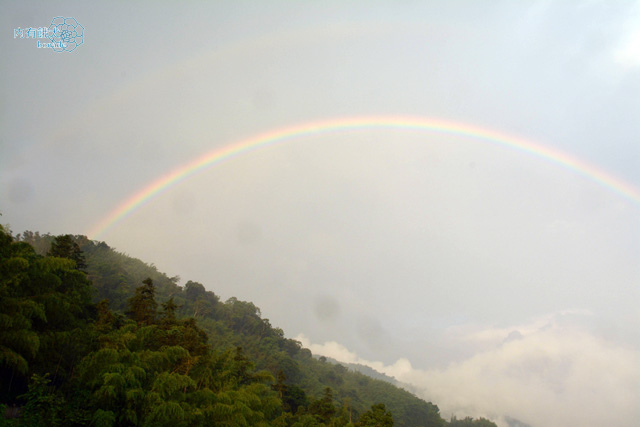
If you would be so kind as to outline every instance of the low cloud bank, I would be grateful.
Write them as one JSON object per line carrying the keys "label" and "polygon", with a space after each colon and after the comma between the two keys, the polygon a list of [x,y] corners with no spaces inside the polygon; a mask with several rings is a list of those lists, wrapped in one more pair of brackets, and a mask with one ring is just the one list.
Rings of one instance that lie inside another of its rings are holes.
{"label": "low cloud bank", "polygon": [[504,417],[511,417],[536,427],[594,426],[613,425],[621,427],[636,426],[640,417],[640,353],[636,350],[610,342],[582,329],[558,321],[559,316],[546,316],[512,328],[469,328],[449,331],[459,341],[479,349],[471,358],[450,365],[443,369],[415,369],[407,359],[402,358],[390,365],[363,359],[337,342],[313,343],[303,334],[296,338],[315,354],[327,356],[346,363],[357,363],[369,366],[414,387],[420,397],[438,404],[444,417],[454,414],[458,416],[482,416],[492,419],[500,426],[508,426]]}

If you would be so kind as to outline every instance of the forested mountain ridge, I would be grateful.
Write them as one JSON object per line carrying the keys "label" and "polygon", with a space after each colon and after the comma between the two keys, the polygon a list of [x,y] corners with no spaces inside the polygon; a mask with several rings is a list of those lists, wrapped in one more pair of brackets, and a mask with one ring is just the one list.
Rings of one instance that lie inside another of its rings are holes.
{"label": "forested mountain ridge", "polygon": [[[442,426],[449,424],[441,418],[437,407],[383,381],[376,380],[338,365],[317,360],[296,341],[284,337],[283,331],[270,325],[254,304],[232,298],[224,302],[200,283],[189,281],[183,286],[150,265],[113,250],[106,243],[91,241],[83,236],[53,236],[27,232],[13,238],[2,229],[0,248],[1,278],[0,327],[0,368],[3,380],[0,403],[19,408],[20,417],[3,421],[12,425],[228,425],[331,426],[363,425]],[[457,425],[479,425],[480,420],[450,420]]]}

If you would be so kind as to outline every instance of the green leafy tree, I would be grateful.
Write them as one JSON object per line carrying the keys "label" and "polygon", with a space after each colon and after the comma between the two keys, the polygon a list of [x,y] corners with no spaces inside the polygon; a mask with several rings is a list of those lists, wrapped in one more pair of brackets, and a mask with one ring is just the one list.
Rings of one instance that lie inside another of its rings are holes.
{"label": "green leafy tree", "polygon": [[285,383],[286,377],[283,371],[281,369],[276,376],[276,382],[273,386],[272,384],[272,389],[277,392],[279,398],[282,400],[286,391],[287,391],[287,387]]}
{"label": "green leafy tree", "polygon": [[336,414],[336,408],[333,403],[333,391],[330,387],[326,387],[323,395],[321,399],[313,401],[308,408],[309,413],[313,414],[320,423],[328,424],[331,422],[331,418]]}
{"label": "green leafy tree", "polygon": [[487,419],[483,418],[475,419],[468,416],[462,419],[457,419],[456,416],[452,416],[450,422],[449,420],[448,426],[453,427],[497,427],[497,425],[491,421]]}
{"label": "green leafy tree", "polygon": [[22,410],[20,426],[55,426],[62,425],[62,419],[64,411],[65,402],[64,398],[57,393],[54,388],[50,386],[49,373],[42,376],[35,374],[31,377],[29,385],[28,392],[21,397],[26,402]]}
{"label": "green leafy tree", "polygon": [[186,298],[194,302],[198,297],[202,297],[206,294],[206,290],[204,286],[200,283],[189,280],[185,285],[184,290]]}
{"label": "green leafy tree", "polygon": [[128,313],[130,317],[138,323],[148,325],[155,323],[156,318],[157,304],[155,300],[155,287],[151,278],[148,278],[143,281],[143,285],[139,286],[135,291],[135,295],[129,299],[129,309]]}
{"label": "green leafy tree", "polygon": [[174,301],[173,296],[169,300],[161,304],[162,305],[161,320],[162,324],[166,326],[170,326],[177,323],[176,312],[178,308]]}
{"label": "green leafy tree", "polygon": [[91,295],[91,284],[84,273],[77,270],[75,261],[57,257],[43,257],[36,254],[32,246],[24,242],[14,242],[5,230],[0,228],[0,377],[9,379],[0,386],[1,394],[8,399],[15,399],[17,393],[25,393],[29,377],[34,373],[41,375],[51,372],[51,381],[58,384],[68,376],[77,360],[86,351],[81,348],[85,343],[82,331],[92,314]]}
{"label": "green leafy tree", "polygon": [[45,306],[34,299],[36,294],[30,283],[29,270],[36,257],[35,253],[32,247],[24,243],[13,243],[11,237],[0,225],[0,379],[0,396],[6,401],[17,392],[26,391],[27,375],[31,364],[40,349],[41,342],[39,334],[34,328],[34,323],[46,321]]}
{"label": "green leafy tree", "polygon": [[95,326],[96,330],[102,333],[107,333],[121,326],[120,320],[109,308],[109,299],[102,299],[96,306],[98,317]]}
{"label": "green leafy tree", "polygon": [[67,235],[56,236],[51,244],[51,248],[47,254],[48,256],[72,259],[76,264],[75,268],[81,271],[85,271],[87,266],[84,255],[82,251],[72,235],[67,234]]}
{"label": "green leafy tree", "polygon": [[308,403],[308,399],[304,390],[298,386],[294,385],[288,385],[285,390],[282,400],[286,410],[287,410],[293,414],[297,413],[299,408],[307,407]]}
{"label": "green leafy tree", "polygon": [[394,423],[393,418],[391,412],[387,411],[385,405],[381,403],[372,406],[370,410],[364,413],[356,424],[357,427],[393,427]]}

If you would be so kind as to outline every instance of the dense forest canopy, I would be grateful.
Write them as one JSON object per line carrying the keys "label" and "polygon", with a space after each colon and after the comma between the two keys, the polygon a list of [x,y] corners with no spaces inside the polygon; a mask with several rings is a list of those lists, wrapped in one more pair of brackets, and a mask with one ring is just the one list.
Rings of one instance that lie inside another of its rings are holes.
{"label": "dense forest canopy", "polygon": [[106,243],[92,241],[83,236],[54,236],[28,232],[13,236],[2,227],[0,234],[0,393],[4,425],[187,426],[209,425],[248,426],[496,426],[486,419],[443,420],[436,406],[386,382],[312,356],[310,351],[269,323],[254,304],[233,298],[225,302],[199,282],[189,281],[179,287],[177,277],[167,277],[154,266],[113,250]]}

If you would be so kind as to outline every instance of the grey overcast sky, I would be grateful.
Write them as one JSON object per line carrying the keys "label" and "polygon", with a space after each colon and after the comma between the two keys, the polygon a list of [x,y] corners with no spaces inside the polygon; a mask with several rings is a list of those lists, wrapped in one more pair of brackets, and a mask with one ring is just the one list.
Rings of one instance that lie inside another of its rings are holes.
{"label": "grey overcast sky", "polygon": [[[443,414],[486,416],[505,427],[508,416],[536,426],[636,426],[640,415],[640,202],[550,159],[466,136],[397,128],[366,128],[302,136],[225,161],[172,187],[108,229],[100,238],[116,249],[153,264],[168,274],[199,282],[225,299],[233,296],[256,303],[269,321],[319,354],[370,365],[411,385],[418,395],[439,405]],[[592,165],[636,191],[640,186],[640,3],[636,1],[542,1],[253,2],[0,2],[1,99],[0,122],[0,212],[13,231],[86,234],[126,200],[153,181],[212,150],[266,132],[315,121],[373,116],[444,120],[517,136]],[[84,28],[84,42],[73,53],[36,47],[42,39],[14,37],[16,29],[46,27],[58,16],[75,18]]]}

